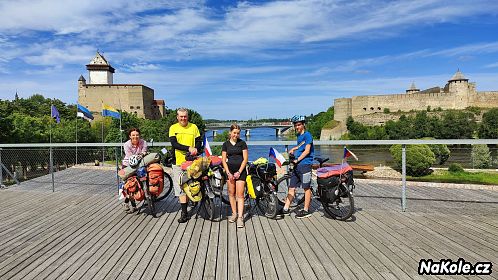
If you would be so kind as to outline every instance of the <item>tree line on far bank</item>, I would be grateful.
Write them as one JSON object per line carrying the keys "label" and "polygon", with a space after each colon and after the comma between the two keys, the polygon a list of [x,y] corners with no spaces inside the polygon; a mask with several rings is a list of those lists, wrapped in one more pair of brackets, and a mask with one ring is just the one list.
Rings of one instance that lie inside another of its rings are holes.
{"label": "tree line on far bank", "polygon": [[498,108],[491,109],[482,115],[482,120],[479,124],[475,119],[481,112],[475,108],[470,108],[467,110],[452,110],[444,111],[439,114],[430,114],[426,111],[421,111],[417,112],[413,115],[401,115],[398,121],[389,120],[383,126],[367,126],[355,121],[352,117],[348,118],[346,125],[349,132],[342,137],[342,139],[349,140],[389,140],[430,138],[441,139],[494,139],[498,138]]}
{"label": "tree line on far bank", "polygon": [[[147,120],[138,117],[134,114],[123,112],[121,122],[122,132],[120,136],[120,121],[109,117],[103,118],[90,122],[80,118],[76,119],[76,106],[72,104],[67,104],[57,99],[50,99],[38,94],[25,99],[20,97],[13,100],[0,100],[0,143],[50,143],[50,134],[52,134],[52,143],[98,143],[102,142],[113,143],[127,140],[127,130],[133,127],[139,127],[142,133],[142,138],[148,141],[152,139],[157,142],[169,141],[168,132],[169,127],[176,122],[176,112],[172,110],[167,110],[165,116],[158,120]],[[195,111],[189,109],[190,121],[194,123],[203,131],[205,126],[202,116]],[[56,123],[50,115],[50,108],[51,104],[56,107],[60,115],[60,123]]]}

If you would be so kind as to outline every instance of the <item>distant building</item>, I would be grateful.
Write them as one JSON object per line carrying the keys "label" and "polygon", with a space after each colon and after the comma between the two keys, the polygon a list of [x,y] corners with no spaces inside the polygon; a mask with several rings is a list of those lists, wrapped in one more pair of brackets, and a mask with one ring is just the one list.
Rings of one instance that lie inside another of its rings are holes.
{"label": "distant building", "polygon": [[165,100],[154,100],[154,90],[144,85],[138,84],[113,84],[113,75],[115,70],[104,57],[98,51],[96,55],[86,67],[89,73],[89,77],[88,84],[82,74],[78,80],[78,103],[86,107],[98,118],[102,110],[102,104],[108,105],[118,110],[136,114],[138,117],[148,119],[159,119],[163,117],[165,112]]}
{"label": "distant building", "polygon": [[396,116],[388,114],[383,114],[384,111],[395,112],[399,111],[404,112],[408,112],[412,110],[426,110],[429,106],[433,109],[441,108],[445,110],[452,109],[464,109],[468,107],[472,107],[491,108],[498,107],[498,91],[476,91],[476,84],[471,82],[458,70],[446,84],[442,89],[438,86],[421,91],[412,83],[410,87],[405,93],[384,95],[354,96],[350,98],[339,98],[334,100],[334,120],[339,121],[339,125],[332,130],[322,131],[321,140],[337,139],[343,134],[347,132],[346,125],[346,121],[350,116],[357,121],[367,125],[383,125],[387,120],[396,119]]}

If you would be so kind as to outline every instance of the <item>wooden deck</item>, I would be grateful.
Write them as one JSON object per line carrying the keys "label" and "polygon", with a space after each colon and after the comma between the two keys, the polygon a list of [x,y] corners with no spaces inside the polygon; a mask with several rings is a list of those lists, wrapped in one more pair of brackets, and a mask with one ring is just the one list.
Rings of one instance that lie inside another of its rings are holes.
{"label": "wooden deck", "polygon": [[[339,222],[325,216],[318,204],[313,204],[314,211],[311,218],[299,220],[292,215],[279,220],[271,220],[256,214],[246,219],[246,228],[238,229],[227,221],[227,207],[223,206],[219,220],[214,222],[194,217],[187,224],[178,224],[179,206],[171,196],[159,204],[160,216],[155,218],[145,214],[125,214],[117,201],[115,172],[72,168],[55,174],[57,192],[53,193],[49,176],[41,177],[0,192],[0,279],[307,279],[498,279],[498,191],[420,187],[408,189],[408,212],[400,212],[400,188],[381,184],[371,184],[366,180],[358,181],[355,200],[357,211],[352,222]],[[494,264],[492,276],[418,276],[417,271],[420,258],[464,260],[471,262],[490,261]]]}

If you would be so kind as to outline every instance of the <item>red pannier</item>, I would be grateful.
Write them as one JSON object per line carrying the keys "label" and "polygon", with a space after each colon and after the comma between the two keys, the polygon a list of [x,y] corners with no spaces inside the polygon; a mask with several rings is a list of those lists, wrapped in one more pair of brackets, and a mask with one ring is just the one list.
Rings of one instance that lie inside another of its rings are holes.
{"label": "red pannier", "polygon": [[127,196],[129,198],[136,201],[140,201],[144,199],[144,194],[143,190],[140,186],[139,182],[136,176],[133,176],[128,178],[123,188],[124,189]]}
{"label": "red pannier", "polygon": [[162,193],[164,186],[164,172],[163,168],[160,164],[154,163],[150,164],[147,168],[148,176],[149,192],[153,195],[158,196]]}

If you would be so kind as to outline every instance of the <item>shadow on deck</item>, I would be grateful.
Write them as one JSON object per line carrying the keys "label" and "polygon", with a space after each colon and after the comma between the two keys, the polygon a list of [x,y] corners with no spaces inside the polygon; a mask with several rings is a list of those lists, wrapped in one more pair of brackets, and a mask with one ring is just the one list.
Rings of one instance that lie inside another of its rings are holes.
{"label": "shadow on deck", "polygon": [[[364,180],[358,181],[355,196],[356,211],[353,221],[339,222],[324,216],[320,206],[314,201],[312,218],[302,220],[296,219],[292,216],[277,220],[270,220],[257,214],[247,217],[245,229],[238,229],[226,220],[228,208],[222,204],[217,221],[211,222],[195,216],[187,224],[178,224],[179,208],[175,198],[169,197],[159,204],[160,216],[155,219],[145,213],[127,215],[122,210],[116,198],[117,193],[115,172],[72,168],[55,174],[56,186],[53,194],[50,177],[46,176],[24,182],[20,186],[0,191],[1,210],[0,215],[0,274],[2,279],[248,279],[390,279],[436,278],[432,276],[417,276],[418,261],[423,258],[458,260],[463,257],[468,262],[491,261],[495,266],[498,262],[498,191],[427,187],[413,187],[408,189],[408,212],[400,212],[400,187]],[[491,276],[466,276],[475,279],[496,279],[498,273],[494,272]],[[463,279],[463,276],[451,276],[446,279]]]}

